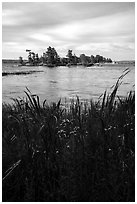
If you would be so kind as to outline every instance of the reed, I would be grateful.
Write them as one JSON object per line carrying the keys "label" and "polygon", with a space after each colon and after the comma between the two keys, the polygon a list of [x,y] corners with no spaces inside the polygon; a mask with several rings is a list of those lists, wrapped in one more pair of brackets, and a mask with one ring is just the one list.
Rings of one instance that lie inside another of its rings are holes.
{"label": "reed", "polygon": [[58,103],[47,104],[45,100],[41,105],[38,95],[33,95],[27,88],[25,92],[26,94],[26,99],[15,99],[13,105],[3,104],[2,109],[3,118],[2,123],[3,149],[3,188],[2,186],[3,201],[8,201],[13,202],[17,201],[21,202],[30,201],[34,202],[38,201],[53,202],[57,201],[59,202],[63,201],[72,202],[76,201],[83,202],[133,202],[135,199],[135,111],[135,93],[131,91],[126,98],[122,99],[117,96],[117,91],[125,74],[118,79],[113,89],[111,94],[104,93],[101,100],[96,102],[90,101],[90,104],[85,102],[81,102],[78,97],[70,103],[69,108],[64,108],[60,99]]}

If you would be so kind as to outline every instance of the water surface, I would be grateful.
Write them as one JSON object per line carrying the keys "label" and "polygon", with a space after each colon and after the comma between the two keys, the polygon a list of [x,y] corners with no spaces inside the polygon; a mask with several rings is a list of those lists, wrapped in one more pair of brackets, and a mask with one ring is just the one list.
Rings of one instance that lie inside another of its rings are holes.
{"label": "water surface", "polygon": [[77,95],[83,100],[87,100],[91,99],[97,100],[102,93],[106,90],[109,92],[112,90],[111,88],[116,82],[118,78],[128,66],[130,72],[124,77],[123,82],[118,91],[118,95],[122,96],[126,96],[130,90],[134,90],[135,78],[135,67],[132,65],[113,65],[98,67],[94,67],[86,68],[82,66],[78,66],[67,68],[69,67],[57,67],[53,68],[43,67],[19,67],[14,64],[9,64],[5,63],[2,68],[3,69],[2,86],[2,101],[10,103],[13,102],[11,98],[24,97],[25,95],[24,91],[25,91],[27,86],[31,91],[32,93],[40,96],[42,102],[45,98],[49,102],[57,101],[61,98],[68,98],[67,99],[75,97]]}

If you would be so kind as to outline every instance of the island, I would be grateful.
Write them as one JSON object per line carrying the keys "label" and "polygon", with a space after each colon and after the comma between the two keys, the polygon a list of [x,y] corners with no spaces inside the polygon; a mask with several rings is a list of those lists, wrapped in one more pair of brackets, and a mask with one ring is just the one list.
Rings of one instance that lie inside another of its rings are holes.
{"label": "island", "polygon": [[23,60],[23,57],[20,56],[19,59],[19,65],[22,66],[46,66],[50,67],[65,66],[69,66],[67,67],[78,65],[82,65],[86,67],[95,66],[101,66],[102,63],[112,63],[112,59],[110,58],[106,58],[100,55],[93,56],[95,55],[88,56],[84,54],[80,54],[80,56],[79,57],[72,53],[72,50],[68,50],[68,52],[66,56],[61,58],[54,47],[49,46],[45,52],[39,57],[38,53],[33,52],[29,49],[26,49],[26,52],[28,52],[28,60]]}

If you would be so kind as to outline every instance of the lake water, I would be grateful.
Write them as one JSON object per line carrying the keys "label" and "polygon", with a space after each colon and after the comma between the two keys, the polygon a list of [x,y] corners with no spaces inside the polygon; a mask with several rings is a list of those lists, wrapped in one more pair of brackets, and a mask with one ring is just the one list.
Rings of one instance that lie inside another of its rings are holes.
{"label": "lake water", "polygon": [[[12,103],[14,101],[10,98],[24,97],[25,95],[24,91],[25,91],[27,86],[31,92],[40,96],[40,100],[42,101],[46,99],[48,103],[55,101],[56,103],[61,97],[63,101],[65,98],[69,99],[74,97],[79,96],[81,100],[87,100],[92,99],[97,100],[102,93],[106,90],[109,92],[112,91],[112,87],[116,82],[118,78],[128,66],[130,72],[123,78],[123,82],[119,89],[118,94],[120,96],[126,96],[130,90],[134,90],[135,78],[135,66],[131,65],[108,65],[110,66],[105,65],[101,67],[92,67],[86,68],[82,66],[68,67],[57,67],[53,68],[43,67],[19,67],[15,64],[3,63],[2,68],[2,72],[6,74],[2,76],[2,102]],[[26,73],[32,71],[31,75]],[[17,75],[17,72],[21,74]],[[34,71],[40,71],[38,72],[33,72]],[[22,72],[26,74],[22,74]]]}

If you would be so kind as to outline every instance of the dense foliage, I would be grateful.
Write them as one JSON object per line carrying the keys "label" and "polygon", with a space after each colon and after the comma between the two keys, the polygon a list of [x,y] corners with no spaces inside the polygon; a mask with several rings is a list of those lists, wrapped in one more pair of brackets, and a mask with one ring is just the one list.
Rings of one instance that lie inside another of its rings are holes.
{"label": "dense foliage", "polygon": [[[86,66],[87,65],[90,63],[91,64],[99,63],[103,63],[107,62],[108,63],[112,63],[112,61],[110,58],[106,58],[102,56],[98,55],[94,56],[93,55],[89,56],[84,55],[86,54],[81,54],[78,58],[74,53],[73,55],[72,50],[68,50],[66,57],[61,58],[58,54],[54,47],[53,48],[49,46],[47,49],[47,51],[42,54],[44,55],[39,58],[38,54],[36,54],[30,50],[25,50],[29,53],[28,57],[28,61],[29,65],[37,66],[42,64],[47,65],[62,66],[69,64],[74,65],[81,64]],[[25,62],[24,62],[22,57],[19,57],[19,63],[23,65],[25,65]]]}
{"label": "dense foliage", "polygon": [[45,100],[41,105],[38,96],[31,94],[29,90],[26,91],[27,98],[22,100],[15,99],[15,104],[11,105],[3,104],[2,111],[3,117],[2,121],[3,149],[3,184],[2,189],[3,197],[3,201],[34,201],[32,202],[41,201],[66,201],[70,202],[74,201],[107,202],[131,202],[135,200],[135,124],[135,93],[131,92],[124,100],[116,96],[117,90],[120,84],[120,77],[112,93],[108,95],[105,92],[98,102],[82,103],[77,97],[77,100],[72,100],[70,105],[62,105],[60,100],[56,105],[55,103],[48,105]]}

